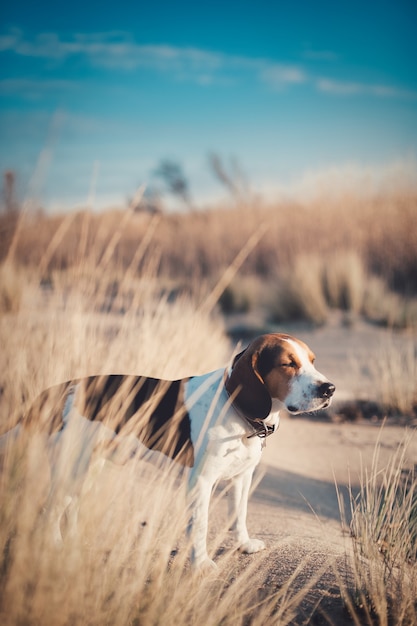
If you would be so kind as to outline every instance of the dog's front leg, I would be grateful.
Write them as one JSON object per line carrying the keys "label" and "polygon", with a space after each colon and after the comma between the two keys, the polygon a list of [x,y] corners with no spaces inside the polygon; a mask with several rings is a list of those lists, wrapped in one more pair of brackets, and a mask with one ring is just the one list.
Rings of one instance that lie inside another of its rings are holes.
{"label": "dog's front leg", "polygon": [[235,478],[232,483],[231,492],[231,497],[229,500],[229,517],[231,520],[230,530],[233,532],[235,540],[238,545],[238,549],[242,552],[250,554],[264,549],[265,545],[263,541],[256,539],[251,539],[248,534],[246,522],[248,501],[249,493],[254,469],[251,468]]}
{"label": "dog's front leg", "polygon": [[208,522],[209,504],[213,486],[212,482],[205,478],[200,476],[193,487],[189,495],[189,499],[190,517],[188,527],[188,536],[191,543],[191,564],[194,569],[217,569],[216,564],[209,557],[207,551],[207,540]]}

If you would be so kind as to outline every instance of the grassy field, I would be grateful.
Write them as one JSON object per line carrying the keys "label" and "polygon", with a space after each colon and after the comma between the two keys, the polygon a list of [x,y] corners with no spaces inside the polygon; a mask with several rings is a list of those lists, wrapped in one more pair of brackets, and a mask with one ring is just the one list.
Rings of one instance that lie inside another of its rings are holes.
{"label": "grassy field", "polygon": [[[0,220],[3,262],[0,271],[0,432],[13,425],[31,399],[45,387],[70,378],[93,373],[123,372],[175,378],[219,368],[233,353],[221,313],[262,309],[265,320],[301,319],[324,325],[331,309],[342,309],[350,321],[358,315],[389,326],[413,329],[416,320],[417,260],[416,197],[395,195],[383,198],[346,198],[345,202],[232,208],[208,212],[152,217],[127,210],[96,215],[85,212],[49,217],[39,214],[3,215]],[[122,466],[109,465],[86,486],[80,497],[78,528],[73,533],[68,519],[63,548],[51,544],[49,508],[45,508],[49,481],[45,458],[45,443],[40,436],[24,447],[7,446],[1,477],[0,548],[0,617],[2,624],[92,624],[149,625],[169,623],[185,625],[301,624],[298,609],[316,584],[322,572],[300,585],[298,568],[284,583],[267,589],[255,583],[263,566],[260,560],[238,565],[234,554],[220,549],[227,542],[225,528],[218,528],[219,574],[211,577],[192,576],[188,566],[183,509],[177,477],[169,472],[151,472],[141,460]],[[352,572],[352,585],[346,585],[346,569],[337,576],[347,608],[346,624],[414,624],[417,620],[416,542],[417,538],[416,475],[404,476],[400,449],[383,474],[377,466],[363,478],[359,495],[352,493],[352,548],[343,567]],[[385,356],[392,366],[384,401],[386,408],[407,413],[417,404],[415,352],[395,360],[391,352]],[[404,398],[401,386],[407,368],[408,404],[398,407],[398,397]]]}
{"label": "grassy field", "polygon": [[[230,265],[248,240],[260,228],[264,228],[262,239],[244,262],[238,277],[229,285],[220,302],[226,311],[249,310],[262,304],[268,317],[275,319],[304,319],[324,324],[331,308],[338,307],[354,314],[363,314],[369,319],[389,326],[405,327],[417,324],[417,232],[416,227],[417,195],[393,193],[383,197],[342,197],[300,204],[290,202],[273,205],[236,206],[184,214],[164,214],[154,217],[127,210],[95,214],[81,212],[53,217],[28,213],[20,223],[11,254],[18,265],[38,269],[44,283],[52,283],[57,272],[76,267],[101,266],[107,286],[114,296],[123,290],[119,277],[152,271],[157,275],[160,288],[172,293],[196,291],[209,288]],[[6,253],[15,227],[12,218],[5,216],[0,224],[1,249]]]}

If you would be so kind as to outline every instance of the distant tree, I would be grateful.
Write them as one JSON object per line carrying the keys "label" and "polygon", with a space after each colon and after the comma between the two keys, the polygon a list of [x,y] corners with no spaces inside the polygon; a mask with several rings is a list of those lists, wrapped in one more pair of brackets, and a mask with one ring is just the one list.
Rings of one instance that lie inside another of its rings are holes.
{"label": "distant tree", "polygon": [[193,205],[190,194],[188,182],[182,167],[177,161],[167,159],[163,159],[153,174],[157,177],[162,180],[170,193],[180,199],[189,210],[193,210]]}

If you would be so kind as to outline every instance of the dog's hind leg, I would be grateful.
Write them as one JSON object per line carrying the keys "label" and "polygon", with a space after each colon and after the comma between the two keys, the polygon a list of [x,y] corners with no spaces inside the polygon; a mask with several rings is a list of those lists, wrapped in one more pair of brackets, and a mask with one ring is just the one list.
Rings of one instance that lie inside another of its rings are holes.
{"label": "dog's hind leg", "polygon": [[190,517],[187,532],[191,545],[191,564],[194,569],[205,570],[210,570],[217,569],[216,564],[209,557],[207,551],[207,542],[208,520],[209,504],[213,486],[211,482],[200,476],[192,490],[189,497]]}

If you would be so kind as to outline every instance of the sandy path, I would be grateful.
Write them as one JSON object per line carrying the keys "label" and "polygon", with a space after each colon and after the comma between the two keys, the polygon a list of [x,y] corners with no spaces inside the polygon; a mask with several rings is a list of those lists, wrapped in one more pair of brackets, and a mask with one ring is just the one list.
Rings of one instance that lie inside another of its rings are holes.
{"label": "sandy path", "polygon": [[[265,474],[252,497],[252,502],[263,507],[271,516],[285,518],[289,532],[305,537],[314,537],[327,542],[331,537],[337,546],[343,549],[344,540],[341,533],[339,508],[336,494],[335,479],[339,488],[346,493],[349,482],[356,488],[359,483],[361,468],[371,467],[376,443],[380,438],[379,466],[384,467],[405,437],[405,428],[397,426],[386,426],[381,430],[379,425],[345,423],[341,424],[326,423],[305,419],[284,417],[278,432],[268,439],[263,453],[262,468]],[[417,460],[417,436],[413,435],[409,444],[407,457],[411,467]]]}
{"label": "sandy path", "polygon": [[[333,424],[298,418],[284,417],[278,432],[267,440],[259,475],[260,481],[251,497],[248,516],[248,527],[253,535],[263,539],[267,545],[267,553],[240,557],[240,567],[246,567],[256,558],[260,566],[257,582],[260,588],[273,590],[282,586],[301,562],[304,566],[296,588],[307,585],[324,566],[329,565],[301,603],[295,624],[307,623],[311,624],[334,623],[339,625],[352,623],[341,602],[336,579],[330,563],[335,561],[346,580],[350,577],[346,565],[345,554],[350,548],[350,538],[342,529],[335,485],[335,478],[344,498],[347,511],[349,506],[348,487],[349,479],[354,488],[358,486],[361,467],[371,467],[376,443],[380,438],[379,466],[383,467],[404,439],[405,428],[397,426],[385,426],[382,431],[380,426],[365,424]],[[417,462],[417,432],[408,445],[408,462],[410,466]],[[313,611],[316,617],[309,617]],[[314,609],[319,602],[320,608]]]}
{"label": "sandy path", "polygon": [[[209,537],[209,550],[220,565],[222,556],[232,556],[232,577],[251,569],[251,580],[259,598],[268,597],[282,589],[299,568],[296,579],[291,582],[290,594],[301,592],[306,595],[296,602],[296,609],[290,624],[316,626],[331,624],[338,626],[350,626],[355,623],[344,606],[340,593],[339,580],[353,590],[353,579],[346,555],[351,552],[351,540],[347,531],[343,533],[335,484],[335,478],[344,498],[346,510],[349,510],[348,484],[350,479],[353,488],[358,487],[361,468],[371,467],[376,443],[380,440],[379,468],[385,466],[404,438],[405,428],[398,426],[385,426],[382,431],[380,425],[342,423],[334,424],[299,418],[283,417],[279,432],[268,438],[261,465],[254,481],[260,480],[249,501],[248,526],[250,534],[265,541],[267,550],[253,555],[241,555],[233,551],[233,543],[225,531],[227,520],[226,497],[215,503],[210,514]],[[417,433],[414,433],[407,449],[408,465],[417,464]]]}

